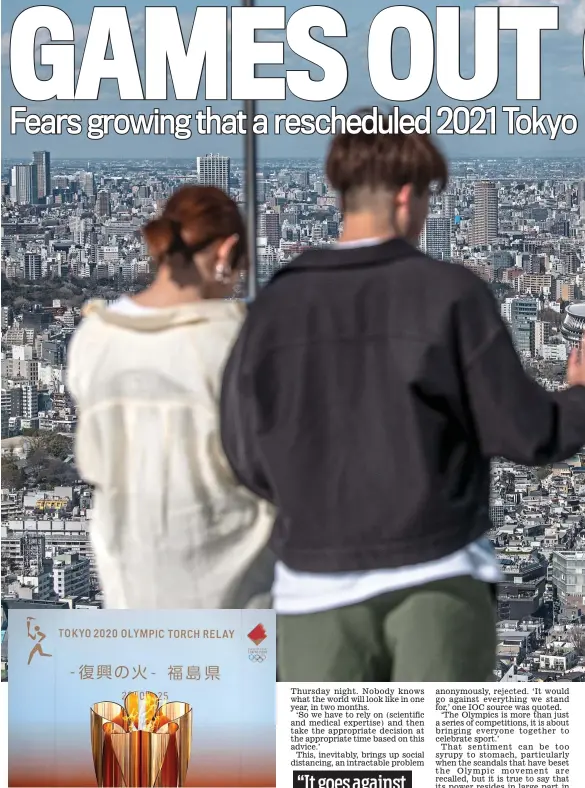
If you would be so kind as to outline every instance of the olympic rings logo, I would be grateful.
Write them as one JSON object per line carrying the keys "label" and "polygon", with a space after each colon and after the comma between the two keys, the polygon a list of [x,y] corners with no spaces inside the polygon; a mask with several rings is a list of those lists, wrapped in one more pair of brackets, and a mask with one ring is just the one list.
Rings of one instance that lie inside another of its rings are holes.
{"label": "olympic rings logo", "polygon": [[251,653],[248,655],[250,660],[251,661],[259,663],[263,662],[266,658],[266,654],[255,653]]}

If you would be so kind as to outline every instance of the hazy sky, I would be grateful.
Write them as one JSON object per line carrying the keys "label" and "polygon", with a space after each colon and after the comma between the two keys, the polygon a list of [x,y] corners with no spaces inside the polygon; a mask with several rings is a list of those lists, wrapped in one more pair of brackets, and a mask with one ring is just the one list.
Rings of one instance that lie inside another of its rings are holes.
{"label": "hazy sky", "polygon": [[[191,113],[206,106],[205,99],[194,102],[170,100],[164,102],[120,102],[115,81],[103,81],[99,102],[51,101],[34,104],[23,100],[12,87],[9,66],[10,31],[14,20],[22,10],[35,4],[12,0],[2,8],[2,107],[3,157],[29,157],[32,150],[49,149],[54,157],[189,157],[212,151],[240,157],[244,142],[238,137],[196,137],[182,141],[169,137],[111,135],[100,141],[89,140],[84,136],[29,136],[22,130],[14,137],[9,134],[9,106],[26,104],[31,112],[43,113],[145,113],[158,106],[162,112]],[[511,136],[507,134],[503,115],[498,116],[498,136],[470,136],[440,137],[444,148],[451,156],[477,156],[583,155],[585,148],[585,81],[582,52],[585,23],[585,0],[555,0],[560,9],[560,31],[543,33],[542,99],[538,107],[542,113],[573,113],[580,121],[580,129],[572,136],[560,135],[554,142],[542,136]],[[335,0],[334,7],[344,16],[348,30],[348,39],[334,39],[330,43],[343,53],[349,66],[349,81],[345,91],[334,103],[340,111],[347,112],[370,103],[384,105],[370,84],[367,65],[367,46],[370,23],[377,13],[391,3],[380,0]],[[76,0],[55,0],[52,4],[66,11],[76,26],[79,60],[94,5],[126,6],[132,24],[139,65],[143,62],[144,3],[133,0],[107,0],[93,4]],[[320,156],[328,141],[327,136],[263,136],[259,138],[259,157]],[[482,103],[487,106],[516,105],[516,44],[513,32],[500,35],[500,79],[496,91]],[[469,77],[473,72],[473,2],[462,2],[462,75]],[[313,114],[327,110],[330,105],[302,102],[292,96],[284,102],[259,102],[256,112],[309,112]],[[432,108],[457,103],[445,98],[434,82],[422,100],[402,105],[402,112],[420,112],[429,104]],[[192,0],[158,0],[151,5],[177,6],[186,35],[190,32],[195,6]],[[396,35],[394,63],[398,76],[406,77],[408,66],[408,35]],[[311,2],[258,0],[257,5],[285,5],[288,15]],[[307,64],[285,47],[285,67],[299,68]],[[213,102],[214,112],[233,112],[241,107],[230,102]],[[434,23],[434,7],[426,2],[415,4],[424,10]],[[534,0],[513,0],[499,5],[535,5]],[[283,76],[284,68],[270,67],[265,76]],[[206,0],[202,5],[226,5],[226,1]],[[273,32],[269,37],[282,41],[283,33]]]}

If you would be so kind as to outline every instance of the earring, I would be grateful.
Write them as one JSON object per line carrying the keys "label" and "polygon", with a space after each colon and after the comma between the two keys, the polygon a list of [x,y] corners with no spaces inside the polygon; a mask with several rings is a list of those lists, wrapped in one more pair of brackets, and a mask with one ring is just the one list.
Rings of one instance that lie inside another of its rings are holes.
{"label": "earring", "polygon": [[217,266],[215,272],[215,278],[216,282],[223,283],[227,283],[229,280],[229,273],[225,266]]}

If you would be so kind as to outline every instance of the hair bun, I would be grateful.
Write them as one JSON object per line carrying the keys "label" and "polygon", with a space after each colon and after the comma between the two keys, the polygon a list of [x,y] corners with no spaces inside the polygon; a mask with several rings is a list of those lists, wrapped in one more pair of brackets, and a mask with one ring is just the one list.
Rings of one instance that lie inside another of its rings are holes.
{"label": "hair bun", "polygon": [[165,263],[175,265],[192,263],[194,254],[210,245],[213,241],[237,235],[238,240],[234,247],[233,266],[238,267],[244,265],[246,246],[246,229],[237,204],[224,192],[217,187],[188,185],[180,188],[169,197],[161,216],[147,223],[142,231],[152,258],[158,264]]}
{"label": "hair bun", "polygon": [[168,218],[163,216],[147,223],[143,229],[143,234],[147,243],[151,256],[157,260],[165,256],[169,251],[175,240],[175,230],[174,223]]}

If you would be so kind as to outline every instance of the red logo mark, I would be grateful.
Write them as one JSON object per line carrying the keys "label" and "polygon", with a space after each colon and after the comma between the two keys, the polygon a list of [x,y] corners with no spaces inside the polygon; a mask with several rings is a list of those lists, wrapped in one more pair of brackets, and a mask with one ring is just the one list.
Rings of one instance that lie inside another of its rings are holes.
{"label": "red logo mark", "polygon": [[252,631],[248,633],[248,638],[258,647],[267,637],[266,630],[262,624],[258,624]]}

